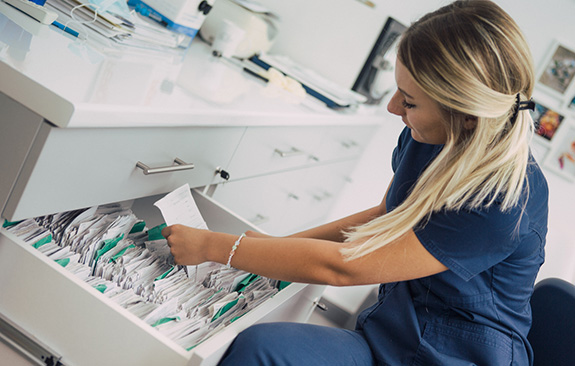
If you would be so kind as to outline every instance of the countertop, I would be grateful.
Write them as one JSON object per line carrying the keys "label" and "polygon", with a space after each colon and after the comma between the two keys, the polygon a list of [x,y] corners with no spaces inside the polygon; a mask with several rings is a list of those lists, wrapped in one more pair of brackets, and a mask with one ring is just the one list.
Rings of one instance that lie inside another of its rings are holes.
{"label": "countertop", "polygon": [[283,90],[273,90],[261,80],[243,72],[241,68],[223,62],[211,56],[208,45],[196,38],[189,49],[178,52],[160,52],[119,46],[101,41],[95,35],[83,40],[71,36],[52,26],[42,24],[0,1],[0,92],[17,101],[58,127],[75,128],[189,126],[305,125],[377,123],[381,117],[369,110],[362,107],[356,110],[343,112],[330,109],[310,96],[299,100]]}

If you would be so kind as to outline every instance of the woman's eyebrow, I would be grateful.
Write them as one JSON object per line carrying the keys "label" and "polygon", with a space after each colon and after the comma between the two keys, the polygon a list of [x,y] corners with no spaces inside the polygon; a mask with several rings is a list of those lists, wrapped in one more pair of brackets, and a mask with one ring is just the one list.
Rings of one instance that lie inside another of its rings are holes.
{"label": "woman's eyebrow", "polygon": [[411,99],[415,99],[415,98],[400,88],[398,86],[398,90],[405,96]]}

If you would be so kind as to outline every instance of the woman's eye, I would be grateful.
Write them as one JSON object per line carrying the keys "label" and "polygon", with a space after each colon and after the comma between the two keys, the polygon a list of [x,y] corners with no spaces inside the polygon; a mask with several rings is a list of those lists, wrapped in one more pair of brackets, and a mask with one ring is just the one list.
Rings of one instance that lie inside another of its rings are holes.
{"label": "woman's eye", "polygon": [[407,109],[411,109],[415,107],[415,105],[413,104],[408,103],[405,101],[402,102],[403,107]]}

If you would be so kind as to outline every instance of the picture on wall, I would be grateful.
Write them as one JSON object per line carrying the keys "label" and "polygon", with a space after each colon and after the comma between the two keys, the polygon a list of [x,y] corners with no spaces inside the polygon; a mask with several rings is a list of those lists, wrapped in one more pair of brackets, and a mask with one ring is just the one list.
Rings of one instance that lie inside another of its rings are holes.
{"label": "picture on wall", "polygon": [[561,129],[561,133],[557,138],[558,140],[551,153],[548,154],[545,162],[545,166],[557,173],[570,180],[575,180],[575,125],[568,124],[563,128]]}
{"label": "picture on wall", "polygon": [[544,67],[541,72],[538,80],[539,84],[549,89],[553,92],[563,96],[569,87],[575,77],[575,52],[560,44],[556,44],[548,60],[544,63]]}
{"label": "picture on wall", "polygon": [[564,116],[557,112],[541,104],[536,102],[534,111],[530,112],[534,122],[537,127],[536,132],[537,134],[547,140],[551,141],[556,132],[563,120]]}

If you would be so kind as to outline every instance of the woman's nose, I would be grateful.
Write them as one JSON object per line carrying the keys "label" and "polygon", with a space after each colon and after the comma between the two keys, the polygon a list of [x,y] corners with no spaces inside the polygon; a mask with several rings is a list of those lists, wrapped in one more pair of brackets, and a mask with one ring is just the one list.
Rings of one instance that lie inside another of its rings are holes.
{"label": "woman's nose", "polygon": [[398,89],[396,91],[390,100],[387,106],[387,109],[390,113],[401,116],[404,112],[404,108],[401,101],[402,96],[401,95]]}

